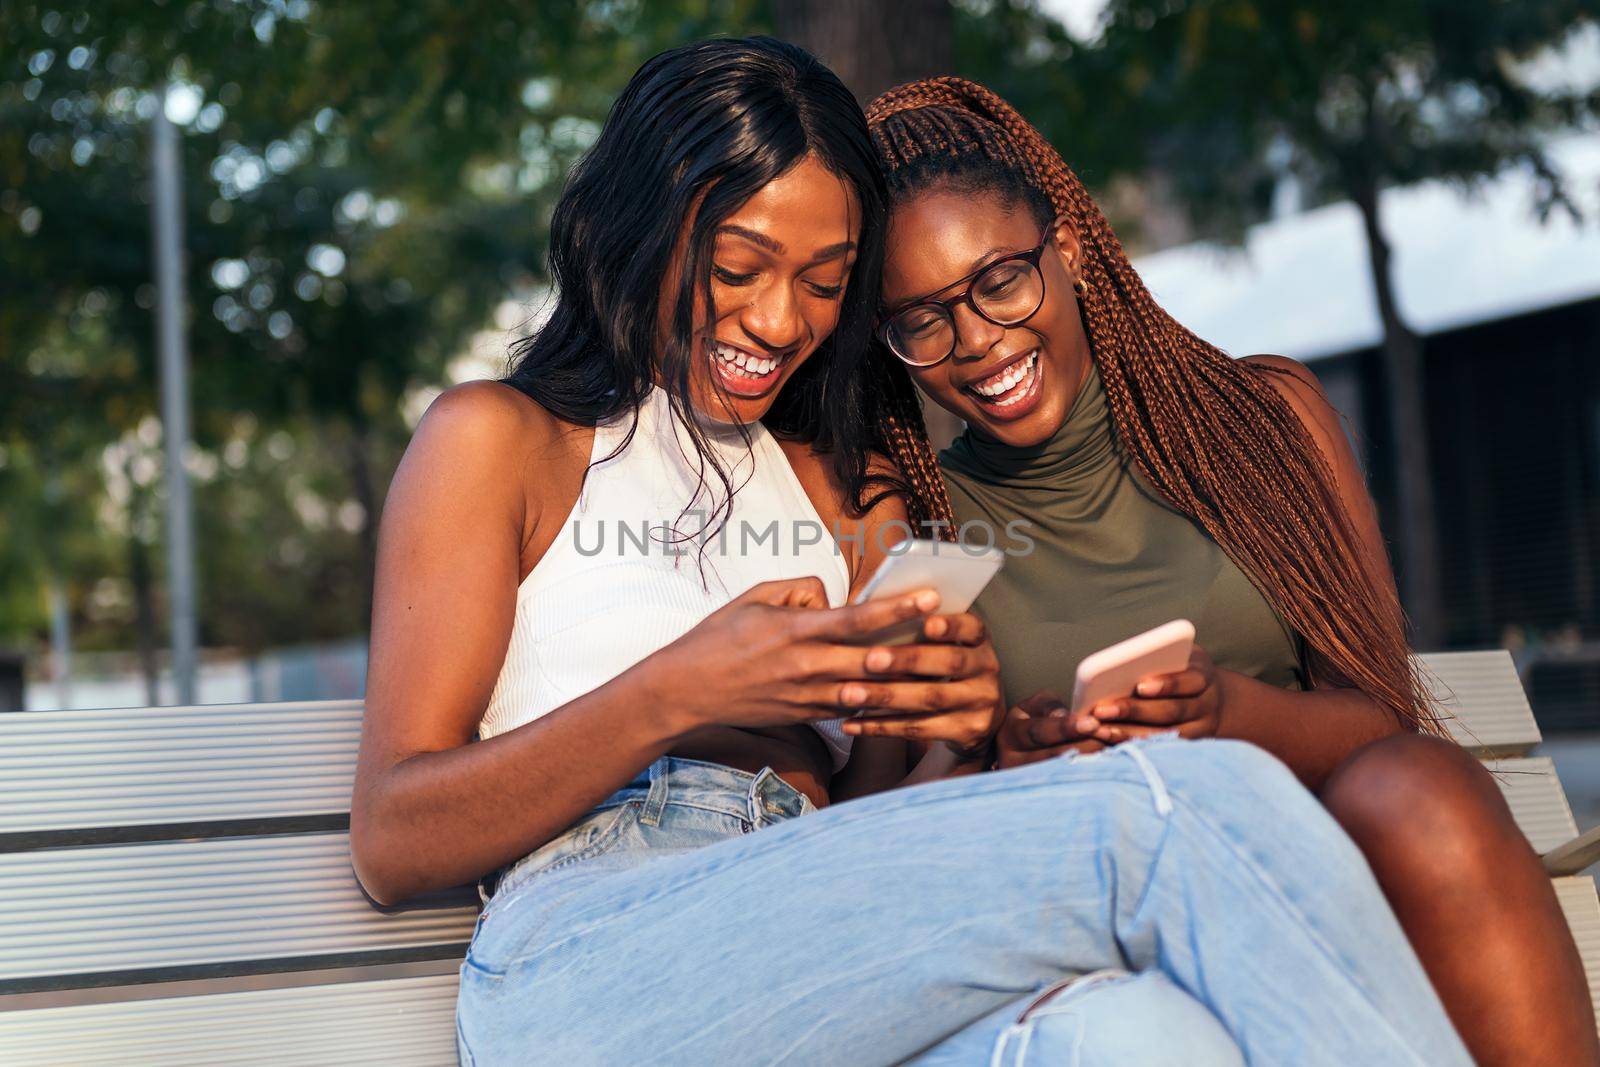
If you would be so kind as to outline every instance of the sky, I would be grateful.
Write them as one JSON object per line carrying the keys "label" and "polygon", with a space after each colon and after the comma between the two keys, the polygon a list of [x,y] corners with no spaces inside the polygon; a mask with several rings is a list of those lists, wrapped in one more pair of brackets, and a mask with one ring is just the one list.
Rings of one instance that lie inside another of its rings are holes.
{"label": "sky", "polygon": [[1039,7],[1062,22],[1074,36],[1083,39],[1092,39],[1097,36],[1098,22],[1108,0],[1041,0]]}
{"label": "sky", "polygon": [[[1522,66],[1523,76],[1537,87],[1552,89],[1564,87],[1591,87],[1600,82],[1600,26],[1592,25],[1574,35],[1564,48],[1540,56]],[[1062,22],[1077,38],[1091,40],[1098,36],[1099,22],[1108,0],[1040,0],[1039,7]]]}

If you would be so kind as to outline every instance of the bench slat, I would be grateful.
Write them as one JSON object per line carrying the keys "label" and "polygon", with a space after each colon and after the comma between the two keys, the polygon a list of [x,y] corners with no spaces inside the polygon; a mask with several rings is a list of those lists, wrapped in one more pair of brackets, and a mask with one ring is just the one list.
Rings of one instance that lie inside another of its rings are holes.
{"label": "bench slat", "polygon": [[1415,656],[1428,678],[1430,692],[1453,714],[1447,725],[1453,739],[1471,751],[1501,755],[1525,754],[1542,739],[1510,654],[1504,650],[1474,652],[1434,652]]}
{"label": "bench slat", "polygon": [[0,715],[0,850],[5,848],[5,834],[38,836],[67,831],[106,830],[97,839],[116,840],[115,828],[175,824],[194,834],[198,823],[347,814],[363,710],[360,700],[293,703],[217,705],[170,708],[29,712]]}
{"label": "bench slat", "polygon": [[308,969],[354,953],[427,949],[421,954],[441,957],[463,953],[475,921],[475,907],[459,906],[387,914],[377,911],[361,893],[349,865],[347,834],[330,833],[34,851],[0,855],[0,993],[89,983],[84,976],[120,976],[158,970],[162,979],[185,977],[182,968],[235,968],[252,961],[294,961],[294,969]]}
{"label": "bench slat", "polygon": [[1600,860],[1600,827],[1592,827],[1581,835],[1548,852],[1543,858],[1546,871],[1554,876],[1577,874]]}
{"label": "bench slat", "polygon": [[1588,876],[1568,876],[1554,879],[1552,883],[1576,942],[1584,964],[1592,1002],[1596,1007],[1596,1024],[1600,1027],[1600,899],[1597,895],[1594,879]]}
{"label": "bench slat", "polygon": [[[15,713],[0,717],[0,835],[100,830],[106,833],[72,840],[118,840],[115,828],[175,824],[194,834],[197,824],[256,819],[341,815],[347,812],[362,711],[360,700],[211,706]],[[1475,751],[1503,755],[1523,754],[1541,739],[1508,652],[1433,653],[1417,657],[1434,679],[1430,686],[1456,717],[1450,728],[1457,740]]]}
{"label": "bench slat", "polygon": [[1483,760],[1484,765],[1494,776],[1518,824],[1536,851],[1543,853],[1568,842],[1577,834],[1577,826],[1552,761],[1545,757]]}
{"label": "bench slat", "polygon": [[45,1009],[0,1014],[0,1044],[9,1067],[48,1067],[65,1063],[86,1067],[239,1065],[303,1065],[390,1064],[424,1067],[456,1064],[453,1017],[459,977],[447,975]]}

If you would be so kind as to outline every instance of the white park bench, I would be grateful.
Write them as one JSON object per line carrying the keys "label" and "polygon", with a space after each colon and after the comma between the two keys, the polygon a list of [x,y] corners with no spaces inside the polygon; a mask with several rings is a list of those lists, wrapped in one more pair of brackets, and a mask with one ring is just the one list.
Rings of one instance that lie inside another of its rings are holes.
{"label": "white park bench", "polygon": [[[475,922],[476,894],[456,893],[427,907],[382,913],[363,896],[350,869],[347,845],[348,805],[360,723],[360,701],[0,714],[0,1065],[453,1064],[457,969]],[[1541,739],[1509,655],[1503,652],[1433,654],[1423,657],[1458,720],[1456,735],[1494,770],[1524,831],[1543,856],[1584,957],[1592,994],[1600,1002],[1600,903],[1592,878],[1577,874],[1600,856],[1600,830],[1580,836],[1551,760],[1526,755]]]}

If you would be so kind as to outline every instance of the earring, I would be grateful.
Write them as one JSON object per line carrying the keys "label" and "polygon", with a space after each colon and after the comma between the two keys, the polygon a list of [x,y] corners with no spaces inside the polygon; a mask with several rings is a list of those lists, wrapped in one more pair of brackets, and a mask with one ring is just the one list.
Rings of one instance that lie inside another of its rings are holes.
{"label": "earring", "polygon": [[1085,279],[1080,275],[1073,283],[1072,287],[1076,295],[1080,298],[1086,296],[1089,288]]}

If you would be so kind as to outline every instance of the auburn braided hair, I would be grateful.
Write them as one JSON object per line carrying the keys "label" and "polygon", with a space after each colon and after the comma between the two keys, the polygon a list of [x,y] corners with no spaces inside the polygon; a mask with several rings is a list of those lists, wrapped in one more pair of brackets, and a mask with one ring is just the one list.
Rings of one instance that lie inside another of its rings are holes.
{"label": "auburn braided hair", "polygon": [[[1302,421],[1267,377],[1284,371],[1238,362],[1182,326],[1155,303],[1099,209],[1058,153],[1018,112],[989,89],[963,79],[943,76],[902,86],[878,96],[866,113],[894,204],[946,181],[1000,173],[1010,180],[987,182],[1002,194],[1019,186],[1069,220],[1082,245],[1081,277],[1088,290],[1078,299],[1093,359],[1100,373],[1119,447],[1136,469],[1170,504],[1199,523],[1308,645],[1312,679],[1358,687],[1412,728],[1438,732],[1438,718],[1410,658],[1403,613],[1393,587],[1377,580],[1363,564],[1356,529],[1340,498],[1330,467]],[[932,492],[912,512],[949,516],[949,500],[935,468],[933,479],[910,479],[916,492]],[[924,438],[921,457],[891,453],[907,467],[932,454]],[[918,428],[905,410],[895,410],[907,434]]]}
{"label": "auburn braided hair", "polygon": [[875,447],[893,463],[894,471],[870,470],[866,484],[884,487],[877,494],[858,493],[858,506],[864,510],[886,495],[895,494],[904,499],[915,536],[951,541],[958,539],[951,504],[926,429],[919,394],[905,366],[893,356],[875,351],[867,362],[867,372],[873,379],[865,393],[874,409],[868,416],[874,428]]}

